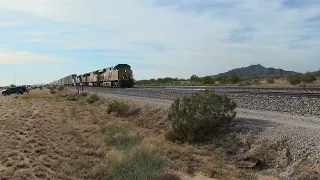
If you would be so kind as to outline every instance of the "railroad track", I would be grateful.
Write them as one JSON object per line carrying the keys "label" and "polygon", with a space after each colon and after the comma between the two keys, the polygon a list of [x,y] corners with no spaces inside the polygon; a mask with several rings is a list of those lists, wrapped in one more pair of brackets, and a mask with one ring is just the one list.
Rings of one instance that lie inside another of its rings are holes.
{"label": "railroad track", "polygon": [[250,94],[261,95],[278,96],[286,96],[301,97],[318,98],[320,98],[320,93],[316,93],[300,92],[280,92],[274,91],[270,92],[254,91],[234,91],[232,92],[230,91],[226,93],[237,93]]}
{"label": "railroad track", "polygon": [[[119,93],[119,91],[137,91],[142,90],[146,91],[150,90],[151,91],[156,89],[161,90],[159,89],[166,91],[185,91],[189,92],[193,91],[195,92],[200,91],[206,89],[213,89],[218,93],[225,94],[223,93],[232,94],[243,94],[258,95],[279,96],[286,96],[299,97],[320,98],[320,91],[318,92],[304,92],[284,91],[278,91],[271,89],[268,90],[270,91],[257,91],[253,89],[249,90],[244,90],[239,88],[239,90],[225,90],[210,88],[202,88],[198,87],[188,88],[183,87],[183,89],[178,87],[172,88],[161,88],[151,87],[153,88],[147,87],[141,87],[122,89],[109,88],[93,87],[84,87],[84,89],[89,89],[98,92],[115,93],[115,94]],[[114,91],[118,90],[118,92]]]}
{"label": "railroad track", "polygon": [[320,87],[316,86],[312,87],[262,87],[244,86],[134,86],[134,88],[151,88],[160,89],[158,88],[165,89],[239,89],[243,90],[262,91],[307,91],[305,92],[312,91],[318,91],[320,94]]}

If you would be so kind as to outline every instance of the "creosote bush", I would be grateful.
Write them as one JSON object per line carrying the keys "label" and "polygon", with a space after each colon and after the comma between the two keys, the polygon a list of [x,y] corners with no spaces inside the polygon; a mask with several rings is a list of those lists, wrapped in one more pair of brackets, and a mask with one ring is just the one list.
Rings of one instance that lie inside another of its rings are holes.
{"label": "creosote bush", "polygon": [[100,99],[98,95],[96,94],[92,94],[88,96],[86,100],[89,104],[91,104],[99,100]]}
{"label": "creosote bush", "polygon": [[107,113],[110,114],[113,112],[117,115],[115,116],[123,116],[127,115],[127,114],[129,110],[129,106],[126,104],[122,102],[116,101],[115,101],[111,102],[111,103],[107,105]]}
{"label": "creosote bush", "polygon": [[77,101],[78,99],[78,97],[76,96],[71,95],[67,95],[66,100],[71,101]]}
{"label": "creosote bush", "polygon": [[296,74],[295,75],[291,75],[287,77],[287,81],[292,85],[296,85],[300,84],[302,80],[300,76]]}
{"label": "creosote bush", "polygon": [[51,89],[49,90],[50,94],[56,94],[56,91],[53,89]]}
{"label": "creosote bush", "polygon": [[309,73],[302,75],[302,77],[301,77],[303,82],[307,83],[311,83],[317,80],[316,75],[313,73]]}
{"label": "creosote bush", "polygon": [[203,141],[207,139],[216,133],[220,131],[229,124],[236,114],[234,111],[237,105],[226,95],[222,95],[216,94],[214,91],[206,90],[190,96],[186,96],[182,98],[176,99],[169,109],[168,118],[171,122],[171,127],[169,131],[165,136],[168,140],[178,140],[184,142],[191,142]]}
{"label": "creosote bush", "polygon": [[274,79],[272,78],[268,78],[267,81],[268,84],[273,84],[274,83]]}

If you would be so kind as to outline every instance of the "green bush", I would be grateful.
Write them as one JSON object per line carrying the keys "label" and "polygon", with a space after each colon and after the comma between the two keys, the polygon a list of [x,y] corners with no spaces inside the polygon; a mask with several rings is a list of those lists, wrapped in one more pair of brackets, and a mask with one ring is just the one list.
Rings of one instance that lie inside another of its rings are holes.
{"label": "green bush", "polygon": [[302,77],[300,75],[296,74],[294,75],[290,75],[287,77],[287,81],[292,85],[296,85],[301,83],[302,81]]}
{"label": "green bush", "polygon": [[56,94],[56,91],[53,89],[51,89],[49,90],[50,94]]}
{"label": "green bush", "polygon": [[190,96],[186,96],[182,98],[176,99],[169,109],[168,118],[171,122],[171,130],[174,135],[170,136],[176,138],[173,140],[178,140],[184,142],[193,142],[205,140],[221,130],[222,128],[227,126],[235,116],[237,114],[233,111],[236,107],[236,104],[226,95],[217,95],[214,91],[206,90]]}
{"label": "green bush", "polygon": [[215,83],[215,79],[210,76],[206,76],[200,80],[204,81],[203,82],[203,84],[207,85],[211,85]]}
{"label": "green bush", "polygon": [[272,78],[268,78],[267,81],[268,84],[273,84],[274,83],[274,79]]}
{"label": "green bush", "polygon": [[317,79],[316,75],[312,73],[308,73],[303,75],[302,74],[302,78],[301,76],[303,82],[308,83],[310,83],[316,81]]}
{"label": "green bush", "polygon": [[127,104],[117,101],[113,101],[113,102],[107,105],[107,113],[110,114],[113,112],[118,116],[126,116],[129,111],[130,108],[129,107]]}
{"label": "green bush", "polygon": [[232,83],[233,84],[237,84],[235,83],[239,82],[240,78],[238,76],[236,72],[233,72],[229,75],[228,80],[228,81]]}
{"label": "green bush", "polygon": [[89,104],[91,104],[99,100],[100,99],[98,95],[96,94],[92,94],[88,96],[86,100]]}
{"label": "green bush", "polygon": [[77,96],[67,95],[66,99],[69,101],[77,101],[78,99],[78,97]]}

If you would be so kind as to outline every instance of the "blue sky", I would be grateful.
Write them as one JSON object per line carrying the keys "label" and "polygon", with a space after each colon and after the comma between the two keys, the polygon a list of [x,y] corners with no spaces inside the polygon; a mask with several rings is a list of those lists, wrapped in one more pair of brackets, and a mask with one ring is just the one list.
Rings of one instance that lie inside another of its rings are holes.
{"label": "blue sky", "polygon": [[170,76],[170,77],[189,78],[193,73],[201,76],[217,74],[233,68],[248,66],[252,64],[261,64],[267,67],[273,67],[302,72],[318,70],[320,66],[320,0],[174,0],[79,0],[0,0],[0,86],[14,83],[16,74],[18,84],[33,83],[46,83],[70,74],[79,74],[115,65],[119,63],[127,63],[131,65],[136,79],[145,79]]}

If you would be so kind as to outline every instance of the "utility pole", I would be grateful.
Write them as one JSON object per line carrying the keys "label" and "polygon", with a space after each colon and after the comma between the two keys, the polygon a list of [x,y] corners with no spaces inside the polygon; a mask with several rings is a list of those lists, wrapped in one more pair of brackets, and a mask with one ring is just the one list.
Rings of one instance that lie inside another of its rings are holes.
{"label": "utility pole", "polygon": [[15,77],[15,86],[17,86],[17,85],[16,82],[17,84],[16,77],[16,73],[14,73]]}

